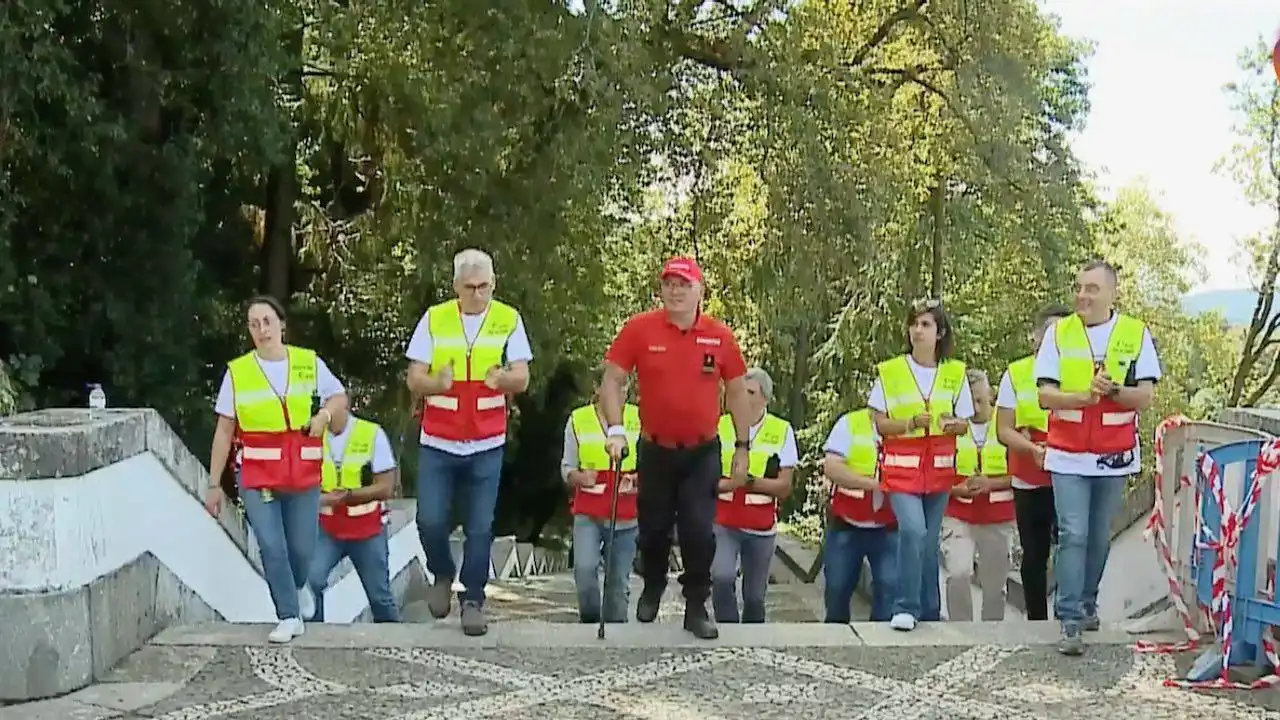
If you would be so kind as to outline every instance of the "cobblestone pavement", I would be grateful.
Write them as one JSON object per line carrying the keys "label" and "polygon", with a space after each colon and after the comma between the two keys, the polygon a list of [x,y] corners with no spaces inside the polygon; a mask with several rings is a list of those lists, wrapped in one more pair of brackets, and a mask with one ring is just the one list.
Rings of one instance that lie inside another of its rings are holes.
{"label": "cobblestone pavement", "polygon": [[[538,620],[560,623],[578,623],[576,591],[572,574],[559,574],[550,576],[534,577],[492,583],[487,587],[486,608],[492,620]],[[769,622],[813,622],[821,620],[822,604],[817,585],[794,583],[771,584],[766,596],[767,614]],[[659,619],[678,619],[683,615],[684,605],[678,581],[673,573],[670,579],[659,614]],[[430,622],[431,618],[420,589],[406,597],[403,615],[404,622]],[[858,595],[854,600],[853,614],[856,620],[867,620],[869,605]],[[631,612],[642,588],[642,582],[637,576],[631,575]],[[455,604],[452,614],[456,616],[459,611]]]}
{"label": "cobblestone pavement", "polygon": [[1084,659],[1061,658],[1050,646],[892,647],[844,646],[809,648],[714,647],[669,649],[598,647],[519,648],[279,648],[260,646],[189,647],[152,645],[134,654],[99,684],[61,700],[0,709],[2,720],[141,720],[263,720],[315,718],[342,720],[421,720],[467,718],[714,720],[746,718],[839,718],[843,720],[940,720],[967,718],[987,720],[1100,719],[1280,719],[1280,700],[1275,692],[1199,693],[1161,687],[1160,681],[1178,671],[1171,656],[1137,655],[1122,645],[1091,647]]}

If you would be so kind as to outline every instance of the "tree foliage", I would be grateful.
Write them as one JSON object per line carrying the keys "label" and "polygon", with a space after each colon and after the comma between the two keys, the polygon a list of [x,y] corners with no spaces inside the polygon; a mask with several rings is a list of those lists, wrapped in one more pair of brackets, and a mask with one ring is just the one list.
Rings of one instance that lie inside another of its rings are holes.
{"label": "tree foliage", "polygon": [[[150,3],[17,0],[0,17],[0,289],[0,354],[27,405],[82,404],[84,382],[104,381],[112,405],[154,405],[198,448],[208,443],[210,398],[225,361],[245,347],[238,303],[254,292],[268,291],[290,302],[290,339],[317,349],[347,382],[357,410],[412,443],[402,347],[425,307],[450,295],[450,256],[464,246],[482,247],[496,257],[499,296],[521,308],[535,347],[534,386],[518,403],[499,525],[529,536],[564,513],[557,469],[563,418],[591,390],[587,374],[624,317],[653,303],[656,270],[671,253],[696,255],[713,290],[706,310],[731,322],[751,360],[775,376],[778,411],[798,426],[809,466],[836,415],[863,402],[875,362],[902,350],[904,308],[918,296],[941,296],[955,317],[961,357],[995,375],[1030,348],[1022,338],[1037,306],[1064,296],[1077,263],[1100,250],[1123,252],[1123,232],[1100,232],[1097,217],[1150,221],[1095,200],[1067,140],[1088,114],[1085,43],[1065,37],[1033,0],[705,1],[630,0],[571,3],[269,0],[192,0],[179,8]],[[1143,281],[1144,312],[1169,312],[1160,333],[1180,327],[1167,295]],[[1169,409],[1186,402],[1186,389],[1167,395]]]}

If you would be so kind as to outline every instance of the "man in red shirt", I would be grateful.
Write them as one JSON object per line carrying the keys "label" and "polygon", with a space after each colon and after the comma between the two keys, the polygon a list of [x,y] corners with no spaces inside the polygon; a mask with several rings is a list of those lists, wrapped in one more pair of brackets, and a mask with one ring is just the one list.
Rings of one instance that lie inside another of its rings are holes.
{"label": "man in red shirt", "polygon": [[[747,367],[732,331],[720,321],[700,313],[704,276],[694,259],[679,257],[667,261],[660,276],[663,308],[631,316],[607,352],[600,397],[602,413],[607,424],[607,449],[612,458],[619,459],[627,442],[622,422],[625,380],[633,370],[636,374],[642,435],[637,447],[639,549],[643,557],[644,588],[637,604],[636,618],[643,623],[655,621],[666,582],[672,527],[676,527],[684,570],[680,578],[685,599],[684,628],[700,639],[718,638],[718,629],[707,611],[714,546],[713,528],[722,461],[718,432],[721,382],[737,438],[750,438],[751,415],[744,379]],[[749,441],[739,440],[733,450],[731,479],[741,484],[746,481]]]}

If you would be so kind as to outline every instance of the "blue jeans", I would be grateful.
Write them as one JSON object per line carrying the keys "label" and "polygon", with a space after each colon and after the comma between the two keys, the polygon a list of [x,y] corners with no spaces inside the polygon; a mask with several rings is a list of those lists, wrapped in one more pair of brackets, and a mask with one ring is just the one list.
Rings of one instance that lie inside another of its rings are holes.
{"label": "blue jeans", "polygon": [[456,455],[423,445],[420,449],[417,490],[417,525],[428,568],[436,582],[452,582],[457,570],[450,547],[449,537],[452,532],[454,501],[461,505],[464,542],[461,573],[459,579],[465,590],[458,595],[460,600],[483,604],[491,559],[492,529],[505,448],[500,447],[469,455]]}
{"label": "blue jeans", "polygon": [[[718,623],[764,623],[766,614],[765,598],[767,591],[770,567],[776,544],[776,535],[755,534],[717,524],[713,526],[715,547],[711,571],[712,589],[711,596],[715,619]],[[739,614],[737,591],[739,566],[741,569],[742,595],[741,618]]]}
{"label": "blue jeans", "polygon": [[320,491],[317,487],[301,492],[287,492],[240,488],[240,494],[247,519],[257,541],[265,577],[278,619],[300,618],[298,591],[307,581],[317,541],[320,500]]}
{"label": "blue jeans", "polygon": [[949,497],[948,492],[919,495],[895,492],[888,495],[899,526],[897,559],[898,585],[891,614],[907,613],[920,621],[935,621],[940,619],[941,610],[940,565],[939,548],[942,521]]}
{"label": "blue jeans", "polygon": [[1085,618],[1096,616],[1098,589],[1109,553],[1111,537],[1111,523],[1122,501],[1126,477],[1072,475],[1051,473],[1058,527],[1058,545],[1054,571],[1056,583],[1055,600],[1055,613],[1064,628],[1073,627],[1078,628]]}
{"label": "blue jeans", "polygon": [[612,546],[608,548],[608,521],[577,514],[573,526],[573,561],[580,619],[584,622],[598,622],[601,617],[600,577],[605,554],[609,554],[608,575],[605,579],[603,619],[611,623],[626,623],[629,604],[630,575],[635,558],[638,528],[635,524],[615,529]]}
{"label": "blue jeans", "polygon": [[823,572],[825,584],[824,595],[825,615],[824,622],[846,624],[851,622],[851,600],[860,580],[864,559],[869,565],[871,576],[872,605],[870,621],[886,621],[890,619],[893,599],[896,589],[897,533],[884,528],[846,526],[827,530],[824,544]]}
{"label": "blue jeans", "polygon": [[324,622],[324,594],[330,573],[341,561],[344,556],[350,558],[366,594],[373,619],[377,623],[400,621],[399,611],[390,586],[388,540],[385,527],[381,533],[363,540],[342,540],[334,538],[322,529],[319,533],[309,581],[315,596],[316,612],[313,621]]}

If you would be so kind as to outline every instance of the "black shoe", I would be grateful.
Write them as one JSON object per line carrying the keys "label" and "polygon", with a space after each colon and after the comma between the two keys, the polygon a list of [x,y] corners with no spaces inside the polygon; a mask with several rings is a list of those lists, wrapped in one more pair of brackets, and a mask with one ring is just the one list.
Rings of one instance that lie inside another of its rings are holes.
{"label": "black shoe", "polygon": [[651,590],[648,586],[642,592],[637,602],[636,613],[636,619],[642,623],[650,623],[654,622],[658,614],[660,606],[662,594],[662,589]]}
{"label": "black shoe", "polygon": [[696,605],[687,605],[684,616],[683,625],[684,629],[689,632],[697,638],[705,640],[713,640],[718,638],[718,628],[707,612],[704,605],[698,604]]}

